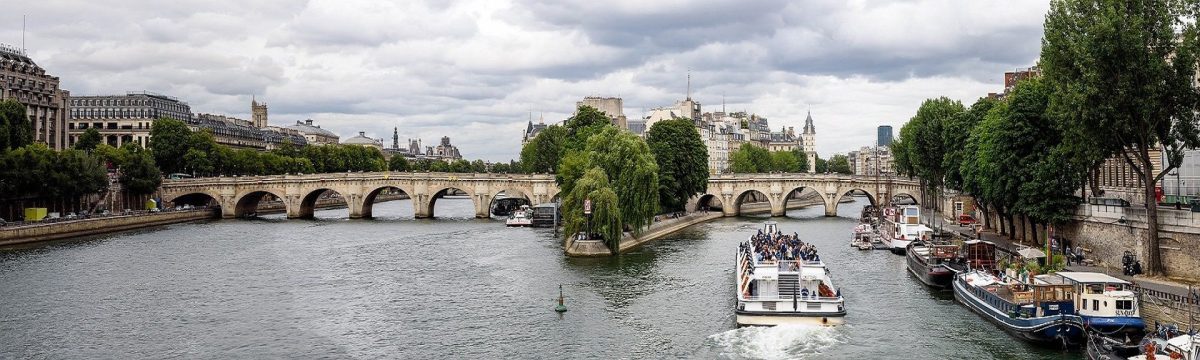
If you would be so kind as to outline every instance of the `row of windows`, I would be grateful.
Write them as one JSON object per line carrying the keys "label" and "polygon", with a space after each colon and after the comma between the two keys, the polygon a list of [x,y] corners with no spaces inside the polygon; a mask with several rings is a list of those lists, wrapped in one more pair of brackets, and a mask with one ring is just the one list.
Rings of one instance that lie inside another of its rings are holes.
{"label": "row of windows", "polygon": [[115,122],[101,123],[103,122],[94,122],[90,123],[86,122],[80,122],[78,123],[72,122],[68,124],[68,128],[73,130],[78,129],[82,130],[91,128],[100,129],[124,129],[133,130],[131,129],[147,130],[151,129],[151,124],[148,122],[139,122],[135,124],[119,124]]}
{"label": "row of windows", "polygon": [[184,105],[178,104],[164,104],[146,99],[71,99],[71,105],[80,107],[85,106],[146,106],[157,105],[156,108],[178,112],[190,112],[190,108]]}
{"label": "row of windows", "polygon": [[71,108],[71,114],[73,118],[142,118],[155,117],[156,111],[144,108],[140,109],[111,109],[89,108]]}

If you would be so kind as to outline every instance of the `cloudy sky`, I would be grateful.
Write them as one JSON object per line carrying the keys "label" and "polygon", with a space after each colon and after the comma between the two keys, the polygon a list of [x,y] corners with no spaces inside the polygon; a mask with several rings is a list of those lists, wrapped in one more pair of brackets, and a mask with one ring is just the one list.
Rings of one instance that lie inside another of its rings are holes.
{"label": "cloudy sky", "polygon": [[145,90],[179,97],[190,103],[193,112],[220,113],[247,118],[252,95],[270,105],[270,123],[283,126],[309,117],[346,138],[364,130],[371,137],[391,139],[392,127],[399,127],[401,140],[420,137],[429,145],[448,134],[466,157],[499,161],[517,157],[521,135],[531,112],[551,123],[569,116],[576,101],[588,95],[623,97],[627,117],[642,117],[650,108],[669,105],[685,96],[687,73],[691,71],[693,96],[708,111],[719,110],[723,99],[729,110],[746,110],[769,118],[772,128],[802,126],[806,111],[811,109],[817,130],[817,149],[822,157],[872,144],[876,125],[903,125],[924,98],[944,95],[967,102],[1002,88],[1003,72],[1035,63],[1048,1],[843,1],[679,1],[675,0],[561,1],[361,1],[357,0],[155,1],[74,1],[44,0],[9,3],[0,15],[0,43],[20,44],[22,14],[28,15],[26,47],[36,62],[61,79],[64,88],[78,95],[114,94]]}

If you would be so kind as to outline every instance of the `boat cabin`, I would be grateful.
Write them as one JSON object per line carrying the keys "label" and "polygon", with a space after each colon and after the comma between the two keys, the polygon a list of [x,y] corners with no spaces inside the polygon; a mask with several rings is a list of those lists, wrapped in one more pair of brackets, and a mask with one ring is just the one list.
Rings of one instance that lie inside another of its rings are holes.
{"label": "boat cabin", "polygon": [[978,240],[969,240],[963,242],[961,253],[970,268],[977,269],[996,270],[997,266],[996,255],[996,246],[993,242]]}
{"label": "boat cabin", "polygon": [[1135,293],[1132,289],[1132,284],[1126,281],[1103,273],[1081,272],[1059,272],[1055,274],[1043,275],[1036,278],[1040,281],[1051,282],[1070,285],[1076,294],[1075,303],[1079,315],[1087,317],[1140,317],[1140,312]]}
{"label": "boat cabin", "polygon": [[997,278],[986,275],[982,277],[972,276],[970,282],[976,284],[976,293],[993,307],[1009,314],[1016,314],[1016,317],[1025,318],[1054,316],[1062,314],[1069,315],[1074,314],[1073,293],[1071,285],[1061,284],[1035,283],[1006,283]]}

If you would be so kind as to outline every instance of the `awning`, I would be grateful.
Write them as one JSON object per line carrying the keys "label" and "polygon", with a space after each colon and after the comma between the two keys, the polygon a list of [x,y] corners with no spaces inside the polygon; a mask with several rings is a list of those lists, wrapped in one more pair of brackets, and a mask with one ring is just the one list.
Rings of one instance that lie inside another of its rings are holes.
{"label": "awning", "polygon": [[1046,257],[1045,253],[1040,250],[1032,248],[1024,248],[1017,251],[1018,255],[1025,258],[1042,258]]}

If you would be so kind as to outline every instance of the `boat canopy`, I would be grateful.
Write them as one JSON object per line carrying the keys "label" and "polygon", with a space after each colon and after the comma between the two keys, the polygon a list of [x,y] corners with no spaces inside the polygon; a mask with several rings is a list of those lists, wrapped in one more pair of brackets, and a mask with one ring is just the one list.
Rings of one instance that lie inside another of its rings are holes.
{"label": "boat canopy", "polygon": [[1058,275],[1078,283],[1103,283],[1126,284],[1130,284],[1130,282],[1103,273],[1085,272],[1057,272]]}

